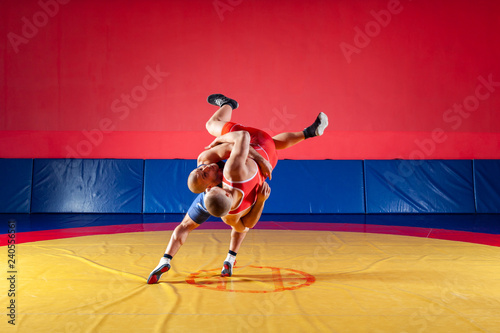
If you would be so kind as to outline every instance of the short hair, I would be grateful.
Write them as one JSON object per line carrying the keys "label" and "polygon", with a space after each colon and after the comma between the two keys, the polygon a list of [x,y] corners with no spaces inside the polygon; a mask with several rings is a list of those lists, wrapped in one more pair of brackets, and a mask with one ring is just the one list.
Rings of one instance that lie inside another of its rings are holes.
{"label": "short hair", "polygon": [[225,190],[224,192],[220,191],[209,191],[205,196],[204,202],[208,212],[213,216],[217,217],[221,217],[228,214],[231,208],[232,204],[232,200],[225,195]]}
{"label": "short hair", "polygon": [[206,190],[206,185],[201,182],[200,178],[196,168],[195,170],[192,171],[188,177],[187,185],[191,192],[198,194],[201,193]]}

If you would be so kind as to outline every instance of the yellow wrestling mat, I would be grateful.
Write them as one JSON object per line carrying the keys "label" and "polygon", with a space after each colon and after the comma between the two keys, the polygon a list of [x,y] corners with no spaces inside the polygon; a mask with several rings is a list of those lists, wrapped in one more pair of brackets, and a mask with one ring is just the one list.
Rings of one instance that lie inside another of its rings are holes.
{"label": "yellow wrestling mat", "polygon": [[[9,281],[4,278],[0,284],[3,319],[0,324],[2,332],[258,332],[500,332],[500,248],[461,242],[402,236],[344,232],[251,230],[239,252],[233,278],[220,278],[219,274],[228,249],[230,230],[194,230],[172,262],[172,269],[155,285],[146,285],[146,278],[160,260],[172,231],[143,232],[90,236],[17,244],[16,326],[9,325],[7,312]],[[4,245],[1,253],[8,253]]]}

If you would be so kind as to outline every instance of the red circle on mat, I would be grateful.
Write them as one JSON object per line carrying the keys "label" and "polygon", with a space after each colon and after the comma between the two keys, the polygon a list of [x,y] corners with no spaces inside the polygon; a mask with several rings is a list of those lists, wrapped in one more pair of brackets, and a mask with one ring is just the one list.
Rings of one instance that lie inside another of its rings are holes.
{"label": "red circle on mat", "polygon": [[315,282],[315,277],[308,273],[292,269],[264,266],[258,266],[250,265],[243,268],[252,268],[251,274],[246,273],[242,270],[237,274],[232,277],[220,277],[220,268],[199,271],[191,274],[186,278],[186,282],[197,287],[220,291],[231,292],[254,293],[264,293],[281,292],[287,290],[294,290],[299,288],[308,286]]}

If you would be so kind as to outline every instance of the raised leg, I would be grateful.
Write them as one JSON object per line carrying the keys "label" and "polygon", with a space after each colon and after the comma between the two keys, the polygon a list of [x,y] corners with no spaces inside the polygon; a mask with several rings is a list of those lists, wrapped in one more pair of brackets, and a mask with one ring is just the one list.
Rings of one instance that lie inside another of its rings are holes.
{"label": "raised leg", "polygon": [[306,139],[303,132],[285,132],[276,135],[273,138],[276,148],[277,149],[279,150],[288,148]]}
{"label": "raised leg", "polygon": [[230,122],[232,115],[232,111],[239,106],[236,100],[227,97],[221,94],[211,94],[207,99],[207,103],[220,107],[208,121],[206,124],[206,128],[210,134],[217,137],[221,135],[222,129],[226,122]]}
{"label": "raised leg", "polygon": [[285,149],[290,147],[308,138],[323,135],[325,129],[328,125],[328,119],[327,115],[321,112],[317,117],[314,123],[302,131],[300,132],[287,132],[281,133],[273,137],[274,142],[277,149]]}
{"label": "raised leg", "polygon": [[207,121],[206,126],[207,131],[212,135],[216,137],[220,136],[224,125],[231,120],[232,114],[232,107],[227,104],[222,106],[219,110],[217,110],[211,118]]}

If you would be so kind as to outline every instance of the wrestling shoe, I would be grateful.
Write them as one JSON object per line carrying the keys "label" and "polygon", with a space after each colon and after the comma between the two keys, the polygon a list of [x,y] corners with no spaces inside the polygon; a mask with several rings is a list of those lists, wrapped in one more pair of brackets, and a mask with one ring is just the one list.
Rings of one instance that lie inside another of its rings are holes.
{"label": "wrestling shoe", "polygon": [[147,283],[148,284],[156,284],[160,278],[162,274],[168,272],[171,267],[170,264],[160,264],[152,271],[148,278]]}
{"label": "wrestling shoe", "polygon": [[315,121],[312,125],[303,130],[306,139],[312,137],[317,136],[321,136],[328,125],[328,118],[326,114],[322,112],[320,112]]}
{"label": "wrestling shoe", "polygon": [[237,108],[238,108],[239,105],[236,100],[227,97],[221,94],[212,94],[207,98],[207,102],[210,104],[221,107],[227,104],[231,106],[233,110]]}
{"label": "wrestling shoe", "polygon": [[230,261],[224,261],[223,266],[221,273],[221,276],[224,277],[228,277],[232,276],[233,266]]}

